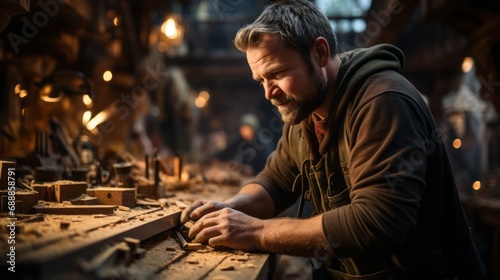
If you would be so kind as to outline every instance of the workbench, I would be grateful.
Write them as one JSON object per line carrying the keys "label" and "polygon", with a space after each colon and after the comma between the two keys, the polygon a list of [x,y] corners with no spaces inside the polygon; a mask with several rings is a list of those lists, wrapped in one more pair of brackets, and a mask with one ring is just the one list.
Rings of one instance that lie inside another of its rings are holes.
{"label": "workbench", "polygon": [[[271,256],[265,253],[213,248],[204,244],[201,248],[190,250],[183,249],[176,233],[180,227],[179,218],[182,210],[177,202],[191,203],[195,198],[214,199],[223,199],[238,191],[235,187],[224,188],[219,186],[211,186],[212,190],[194,193],[188,192],[177,192],[175,197],[167,199],[167,205],[156,206],[153,202],[148,205],[139,205],[133,208],[116,206],[111,214],[64,215],[43,213],[18,216],[15,222],[15,272],[8,271],[9,266],[5,266],[8,260],[9,246],[7,242],[9,233],[7,216],[1,219],[1,251],[2,275],[9,277],[1,279],[221,279],[267,279],[270,270]],[[64,204],[56,206],[61,208],[73,206]],[[53,206],[47,204],[48,210]]]}

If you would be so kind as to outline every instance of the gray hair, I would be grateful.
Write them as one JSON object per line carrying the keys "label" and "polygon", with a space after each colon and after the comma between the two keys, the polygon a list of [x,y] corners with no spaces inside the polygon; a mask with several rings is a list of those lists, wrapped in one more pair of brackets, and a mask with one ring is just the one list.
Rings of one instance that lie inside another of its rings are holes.
{"label": "gray hair", "polygon": [[267,6],[257,19],[252,23],[240,29],[237,33],[235,37],[234,43],[237,49],[244,52],[249,48],[257,46],[261,42],[263,34],[278,33],[284,47],[298,51],[312,70],[312,62],[310,56],[310,51],[316,38],[320,37],[324,37],[330,45],[330,53],[333,58],[337,53],[337,40],[327,17],[322,13],[318,9],[312,2],[304,0],[285,0]]}

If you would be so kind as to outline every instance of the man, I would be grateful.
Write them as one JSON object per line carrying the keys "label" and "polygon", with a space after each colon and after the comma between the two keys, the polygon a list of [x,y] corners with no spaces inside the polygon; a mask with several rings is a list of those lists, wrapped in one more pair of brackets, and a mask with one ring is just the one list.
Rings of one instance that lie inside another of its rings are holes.
{"label": "man", "polygon": [[[390,45],[382,45],[337,55],[336,40],[327,18],[309,1],[283,1],[267,7],[255,22],[239,30],[235,39],[235,46],[245,53],[254,79],[262,85],[267,99],[278,108],[285,123],[282,136],[275,151],[270,156],[263,171],[251,182],[245,185],[237,195],[226,201],[196,201],[181,214],[181,223],[191,219],[197,221],[188,234],[198,242],[244,250],[258,250],[288,255],[311,257],[323,261],[332,279],[386,279],[390,278],[435,279],[480,279],[484,271],[470,237],[469,230],[452,177],[447,156],[434,121],[418,91],[400,73],[404,58],[400,50]],[[310,200],[314,211],[310,218],[272,218],[298,200]]]}

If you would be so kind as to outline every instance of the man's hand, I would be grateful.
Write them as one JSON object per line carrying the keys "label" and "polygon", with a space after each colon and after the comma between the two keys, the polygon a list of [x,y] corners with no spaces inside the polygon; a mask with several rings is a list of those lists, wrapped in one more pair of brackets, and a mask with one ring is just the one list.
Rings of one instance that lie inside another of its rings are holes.
{"label": "man's hand", "polygon": [[[220,210],[206,214],[197,221],[191,228],[188,236],[196,242],[206,242],[213,247],[226,247],[243,250],[256,250],[261,249],[260,238],[263,226],[263,221],[245,214],[236,210],[229,208],[225,208]],[[220,206],[220,204],[216,204],[215,206]]]}
{"label": "man's hand", "polygon": [[235,196],[225,201],[214,201],[200,200],[196,201],[190,205],[181,213],[180,222],[185,224],[189,219],[196,220],[209,213],[226,208],[231,208],[242,212],[252,216],[264,219],[271,218],[274,214],[274,203],[268,192],[261,186],[257,184],[247,184]]}
{"label": "man's hand", "polygon": [[[200,200],[185,208],[181,215],[181,222],[185,223],[190,219],[196,222],[191,226],[188,236],[196,242],[205,243],[213,247],[225,247],[242,250],[262,251],[303,256],[312,256],[320,259],[334,255],[323,233],[322,214],[308,219],[295,219],[289,218],[267,219],[265,211],[259,210],[257,206],[263,206],[256,200],[250,200],[251,191],[232,198],[225,202]],[[242,205],[252,213],[263,213],[256,217],[243,212],[239,209]]]}
{"label": "man's hand", "polygon": [[184,209],[181,214],[180,221],[182,224],[186,223],[189,219],[193,220],[197,220],[201,217],[209,213],[225,208],[230,207],[228,203],[220,201],[214,201],[198,200],[193,203]]}

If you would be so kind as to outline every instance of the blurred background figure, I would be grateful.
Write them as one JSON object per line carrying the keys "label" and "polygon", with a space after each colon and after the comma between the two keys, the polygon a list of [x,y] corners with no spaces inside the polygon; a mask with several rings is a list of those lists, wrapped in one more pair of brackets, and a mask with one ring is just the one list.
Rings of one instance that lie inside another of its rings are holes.
{"label": "blurred background figure", "polygon": [[226,148],[215,153],[212,163],[228,162],[240,169],[243,174],[249,176],[254,175],[261,171],[265,165],[268,155],[272,152],[273,148],[268,138],[267,140],[261,132],[259,135],[260,127],[260,122],[257,116],[251,113],[248,113],[241,116],[239,122],[239,127],[238,131],[228,142]]}
{"label": "blurred background figure", "polygon": [[480,182],[484,180],[487,167],[487,161],[488,147],[483,142],[487,139],[486,130],[487,123],[497,118],[495,114],[491,114],[493,105],[479,97],[480,84],[475,77],[474,68],[466,73],[456,73],[451,80],[452,89],[443,97],[442,104],[444,114],[443,121],[443,126],[445,134],[444,141],[449,154],[450,160],[454,175],[460,194],[465,197],[470,197],[474,190],[480,189]]}

